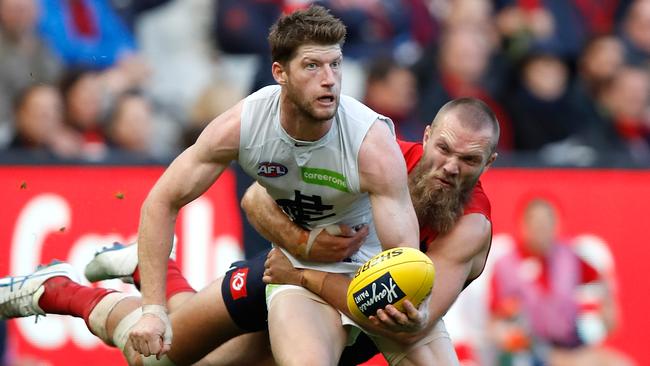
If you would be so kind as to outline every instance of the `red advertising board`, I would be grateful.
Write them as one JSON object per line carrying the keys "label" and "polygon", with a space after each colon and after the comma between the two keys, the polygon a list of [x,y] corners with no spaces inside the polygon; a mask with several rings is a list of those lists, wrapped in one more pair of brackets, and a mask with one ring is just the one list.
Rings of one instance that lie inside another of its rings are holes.
{"label": "red advertising board", "polygon": [[[606,244],[612,254],[617,279],[620,314],[619,327],[612,335],[607,344],[625,353],[640,365],[650,365],[650,354],[647,350],[647,339],[646,330],[650,328],[650,319],[647,315],[647,309],[650,302],[650,287],[644,277],[650,260],[650,218],[647,211],[650,206],[650,171],[588,170],[490,169],[482,179],[484,188],[492,203],[492,212],[494,239],[490,261],[498,254],[497,245],[515,237],[519,218],[525,202],[535,197],[548,199],[558,207],[561,222],[560,235],[565,238],[589,238]],[[485,326],[484,311],[486,311],[485,294],[490,269],[486,267],[486,272],[465,291],[455,306],[461,306],[461,311],[453,308],[446,318],[447,327],[455,342],[461,341],[471,343],[484,337]],[[383,366],[387,363],[379,356],[363,366]],[[474,344],[477,362],[482,359],[478,353],[480,345]]]}
{"label": "red advertising board", "polygon": [[[68,261],[81,270],[97,248],[114,240],[131,241],[135,239],[140,206],[147,192],[161,173],[162,168],[92,167],[0,167],[1,206],[0,212],[0,275],[28,273],[39,263],[56,258]],[[650,257],[647,208],[650,204],[650,171],[637,171],[491,169],[483,178],[484,188],[491,200],[495,237],[514,235],[518,216],[525,201],[536,196],[551,199],[560,209],[563,237],[586,235],[597,237],[607,244],[613,255],[618,281],[618,289],[621,318],[620,326],[608,343],[632,356],[639,365],[650,365],[650,353],[645,351],[645,330],[650,328],[650,320],[644,315],[650,300],[650,287],[644,281],[644,270]],[[234,176],[227,172],[208,193],[182,210],[177,223],[176,233],[178,241],[177,257],[183,271],[195,287],[201,287],[220,272],[235,258],[241,255],[241,219],[238,209]],[[30,356],[47,361],[52,365],[124,365],[119,352],[104,346],[85,330],[84,322],[63,317],[49,316],[35,324],[33,318],[10,322],[12,352],[19,356]],[[112,282],[102,284],[127,289],[127,285]]]}
{"label": "red advertising board", "polygon": [[[65,260],[81,271],[97,249],[114,241],[130,242],[135,240],[139,218],[140,207],[148,191],[162,172],[162,168],[151,167],[0,167],[0,182],[2,202],[0,211],[0,276],[30,273],[39,264],[55,259]],[[204,195],[181,210],[176,225],[177,249],[177,261],[193,286],[199,288],[225,270],[231,261],[243,257],[241,216],[239,212],[234,174],[227,170],[215,185]],[[60,316],[39,317],[37,324],[32,317],[9,322],[11,350],[15,357],[28,357],[46,361],[52,365],[125,365],[119,351],[106,347],[87,331],[83,320]],[[105,281],[104,285],[132,291],[131,288],[116,281]]]}
{"label": "red advertising board", "polygon": [[593,236],[601,239],[611,250],[617,276],[620,311],[620,324],[608,343],[634,358],[639,365],[650,365],[650,354],[647,350],[647,339],[646,330],[650,328],[650,319],[647,315],[647,308],[650,303],[650,287],[645,279],[646,271],[650,257],[650,218],[647,211],[650,206],[650,171],[592,170],[556,170],[494,169],[487,172],[483,180],[485,190],[491,199],[494,234],[499,235],[516,233],[518,218],[525,202],[534,197],[543,197],[551,200],[559,209],[562,236],[569,238],[581,236]]}

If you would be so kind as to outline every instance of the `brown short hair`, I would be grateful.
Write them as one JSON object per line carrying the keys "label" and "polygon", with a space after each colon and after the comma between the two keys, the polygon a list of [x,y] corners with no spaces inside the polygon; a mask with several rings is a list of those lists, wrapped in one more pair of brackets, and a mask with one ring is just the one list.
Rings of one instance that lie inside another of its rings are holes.
{"label": "brown short hair", "polygon": [[294,55],[296,50],[301,46],[305,44],[315,44],[324,45],[337,44],[341,45],[344,43],[346,34],[346,27],[340,20],[331,15],[329,11],[321,6],[310,6],[309,8],[296,11],[288,15],[282,16],[271,28],[268,38],[271,50],[272,61],[286,64]]}

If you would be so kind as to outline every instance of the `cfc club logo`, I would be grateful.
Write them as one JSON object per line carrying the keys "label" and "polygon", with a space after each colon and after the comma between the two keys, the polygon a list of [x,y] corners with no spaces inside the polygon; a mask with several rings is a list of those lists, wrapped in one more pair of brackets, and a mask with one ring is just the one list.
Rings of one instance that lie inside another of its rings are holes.
{"label": "cfc club logo", "polygon": [[257,175],[260,176],[271,178],[279,177],[283,176],[288,173],[288,169],[283,165],[278,163],[268,162],[263,162],[258,165]]}
{"label": "cfc club logo", "polygon": [[245,297],[247,296],[246,285],[246,281],[248,273],[248,268],[240,268],[233,272],[230,281],[230,288],[231,294],[234,300]]}

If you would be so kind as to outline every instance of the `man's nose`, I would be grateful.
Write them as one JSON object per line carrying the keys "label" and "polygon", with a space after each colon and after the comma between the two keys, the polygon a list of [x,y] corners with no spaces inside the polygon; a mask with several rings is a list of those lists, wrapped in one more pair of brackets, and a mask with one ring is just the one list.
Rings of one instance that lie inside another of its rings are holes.
{"label": "man's nose", "polygon": [[334,70],[328,65],[327,65],[322,69],[323,71],[322,79],[321,81],[322,85],[327,86],[331,86],[335,84],[336,80],[336,78]]}
{"label": "man's nose", "polygon": [[454,158],[452,158],[447,160],[443,167],[445,174],[455,176],[459,174],[459,166],[457,160]]}

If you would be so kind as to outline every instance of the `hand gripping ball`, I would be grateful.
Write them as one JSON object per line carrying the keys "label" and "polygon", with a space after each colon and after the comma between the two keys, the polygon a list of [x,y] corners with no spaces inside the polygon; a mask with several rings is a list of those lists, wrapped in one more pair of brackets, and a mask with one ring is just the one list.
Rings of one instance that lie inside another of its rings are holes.
{"label": "hand gripping ball", "polygon": [[398,310],[403,311],[402,303],[407,299],[412,302],[414,306],[418,307],[431,291],[434,283],[435,271],[433,263],[428,256],[419,250],[407,247],[398,247],[384,251],[370,259],[358,269],[348,288],[347,295],[347,306],[354,318],[363,319],[375,314],[378,309],[382,309],[389,304],[394,305]]}

